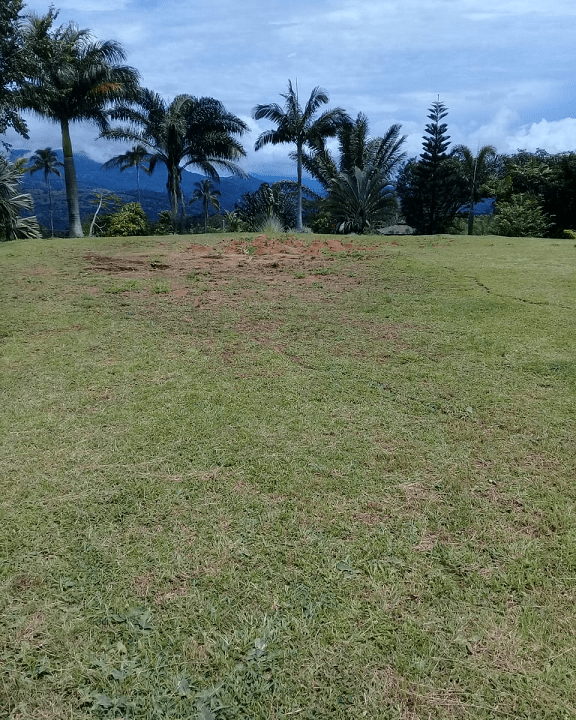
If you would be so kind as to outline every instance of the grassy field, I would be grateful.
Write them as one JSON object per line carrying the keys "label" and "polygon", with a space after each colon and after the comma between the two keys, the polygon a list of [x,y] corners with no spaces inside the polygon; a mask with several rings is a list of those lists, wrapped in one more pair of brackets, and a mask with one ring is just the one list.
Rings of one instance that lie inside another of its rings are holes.
{"label": "grassy field", "polygon": [[199,720],[262,719],[576,718],[576,248],[573,241],[472,237],[355,238],[344,253],[321,252],[318,257],[266,262],[246,235],[241,260],[227,265],[222,250],[201,258],[190,250],[191,242],[221,243],[216,236],[26,241],[0,244],[0,718],[13,720],[122,718]]}

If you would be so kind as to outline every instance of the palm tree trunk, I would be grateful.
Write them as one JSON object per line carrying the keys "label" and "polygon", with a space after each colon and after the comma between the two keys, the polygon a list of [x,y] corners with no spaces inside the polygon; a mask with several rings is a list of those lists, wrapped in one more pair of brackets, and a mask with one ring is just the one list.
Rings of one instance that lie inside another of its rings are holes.
{"label": "palm tree trunk", "polygon": [[67,118],[60,121],[61,127],[64,162],[64,170],[69,222],[68,237],[83,237],[79,206],[77,179],[76,175],[73,155],[69,129],[69,124]]}
{"label": "palm tree trunk", "polygon": [[297,143],[297,206],[296,229],[297,232],[302,232],[303,227],[302,216],[302,152],[303,148],[301,143]]}
{"label": "palm tree trunk", "polygon": [[178,206],[178,196],[176,186],[176,179],[173,171],[169,167],[168,172],[168,178],[167,187],[169,198],[173,229],[173,234],[177,234]]}
{"label": "palm tree trunk", "polygon": [[141,205],[141,194],[140,190],[139,169],[139,164],[140,163],[136,162],[137,182],[138,203]]}
{"label": "palm tree trunk", "polygon": [[180,218],[179,222],[180,226],[180,230],[181,234],[184,230],[186,217],[186,211],[185,200],[183,191],[181,183],[181,176],[179,173],[178,184],[178,189],[180,209]]}
{"label": "palm tree trunk", "polygon": [[468,216],[467,235],[473,235],[474,221],[474,195],[472,194],[470,198],[470,206]]}
{"label": "palm tree trunk", "polygon": [[53,214],[53,207],[52,202],[51,187],[49,178],[47,175],[46,180],[48,186],[49,198],[50,219],[51,227],[51,235],[52,239],[54,237]]}

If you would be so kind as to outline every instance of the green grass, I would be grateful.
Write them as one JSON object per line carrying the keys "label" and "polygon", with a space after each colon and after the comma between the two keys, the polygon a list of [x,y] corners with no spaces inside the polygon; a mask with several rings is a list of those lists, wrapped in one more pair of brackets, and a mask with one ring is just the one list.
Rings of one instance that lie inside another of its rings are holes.
{"label": "green grass", "polygon": [[[82,718],[272,719],[576,718],[576,249],[573,241],[442,236],[389,239],[355,238],[362,251],[318,265],[321,282],[306,283],[306,272],[277,271],[285,286],[234,277],[221,289],[206,270],[182,270],[183,295],[176,279],[162,268],[166,255],[188,246],[190,238],[51,240],[0,244],[0,400],[0,718],[12,720]],[[157,265],[152,279],[97,272],[83,256],[88,252],[121,257],[147,252]]]}

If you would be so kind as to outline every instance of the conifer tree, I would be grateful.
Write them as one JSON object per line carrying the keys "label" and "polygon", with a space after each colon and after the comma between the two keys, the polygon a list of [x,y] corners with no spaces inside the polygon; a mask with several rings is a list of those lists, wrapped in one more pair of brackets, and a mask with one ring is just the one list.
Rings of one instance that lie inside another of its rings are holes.
{"label": "conifer tree", "polygon": [[448,150],[450,138],[447,134],[447,124],[442,122],[449,112],[440,100],[434,102],[430,108],[428,117],[431,122],[426,125],[423,140],[423,150],[419,160],[410,160],[402,171],[398,180],[397,191],[401,201],[402,211],[407,223],[415,228],[418,233],[431,234],[446,232],[459,209],[467,199],[466,181],[459,162]]}

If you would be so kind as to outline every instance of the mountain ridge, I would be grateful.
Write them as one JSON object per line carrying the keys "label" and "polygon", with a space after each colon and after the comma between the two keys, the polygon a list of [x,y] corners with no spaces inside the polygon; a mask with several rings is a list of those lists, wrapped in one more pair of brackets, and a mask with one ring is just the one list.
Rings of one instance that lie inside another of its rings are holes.
{"label": "mountain ridge", "polygon": [[[78,184],[81,218],[85,218],[94,211],[95,191],[108,191],[118,196],[123,203],[138,201],[137,178],[136,168],[104,170],[101,164],[80,153],[74,157]],[[244,193],[256,191],[264,181],[270,184],[282,180],[294,180],[296,178],[255,174],[244,178],[235,176],[221,177],[220,182],[214,181],[214,186],[222,193],[219,198],[222,211],[232,211],[236,203]],[[156,222],[160,212],[170,209],[166,187],[166,170],[159,164],[151,176],[140,170],[141,203],[149,219]],[[40,170],[36,174],[24,173],[22,181],[22,191],[31,193],[35,204],[34,213],[42,225],[50,226],[48,191],[43,174]],[[62,233],[68,227],[68,215],[63,171],[61,167],[62,177],[50,175],[54,214],[54,228]],[[191,197],[195,183],[204,180],[206,176],[184,170],[182,177],[182,187],[185,197]],[[195,217],[201,215],[200,202],[187,206],[188,215]],[[29,156],[29,151],[12,149],[12,159]],[[305,183],[317,192],[322,188],[316,181],[306,177]],[[62,151],[57,149],[58,160],[63,161]]]}

